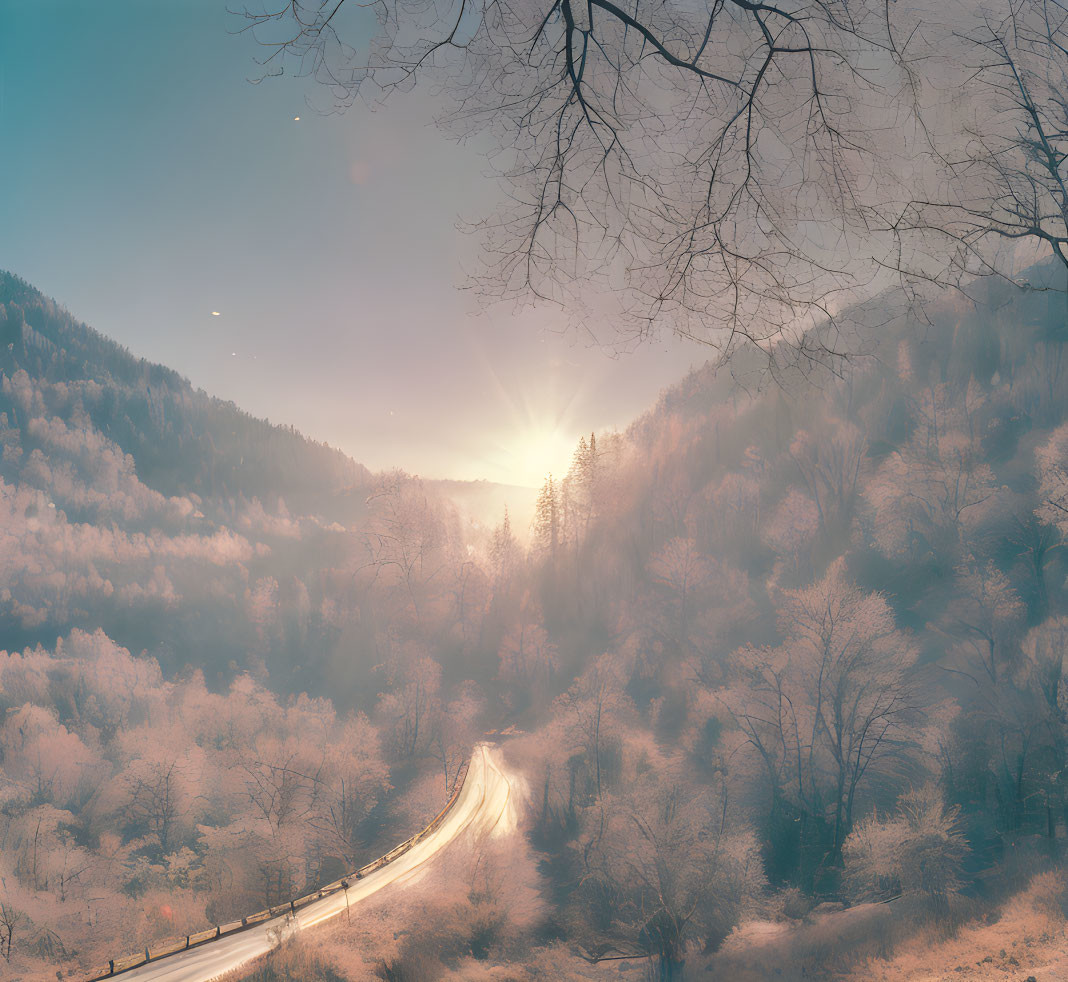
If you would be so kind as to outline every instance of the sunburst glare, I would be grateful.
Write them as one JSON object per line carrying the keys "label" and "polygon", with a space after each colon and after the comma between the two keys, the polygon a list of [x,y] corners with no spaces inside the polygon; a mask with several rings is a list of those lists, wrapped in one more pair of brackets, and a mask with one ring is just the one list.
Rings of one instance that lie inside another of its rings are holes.
{"label": "sunburst glare", "polygon": [[549,473],[561,478],[567,472],[577,439],[576,435],[554,422],[533,420],[518,429],[497,445],[493,454],[487,462],[492,467],[496,479],[506,484],[527,487],[539,487]]}
{"label": "sunburst glare", "polygon": [[482,340],[470,334],[468,339],[472,356],[482,367],[486,376],[485,391],[490,404],[486,450],[480,470],[484,478],[504,484],[525,487],[540,487],[549,473],[562,478],[568,470],[575,447],[584,428],[574,409],[582,403],[583,380],[567,368],[574,367],[556,357],[547,358],[539,365],[528,365],[529,373],[504,375]]}

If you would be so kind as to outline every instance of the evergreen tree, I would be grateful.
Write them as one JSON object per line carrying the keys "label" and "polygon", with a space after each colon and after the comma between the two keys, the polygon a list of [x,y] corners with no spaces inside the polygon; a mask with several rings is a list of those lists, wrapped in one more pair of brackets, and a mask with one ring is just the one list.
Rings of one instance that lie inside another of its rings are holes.
{"label": "evergreen tree", "polygon": [[534,544],[538,551],[549,556],[551,562],[555,564],[558,554],[560,539],[561,510],[559,490],[551,474],[549,474],[538,497],[534,520]]}
{"label": "evergreen tree", "polygon": [[505,506],[502,522],[495,528],[491,545],[491,560],[495,584],[499,588],[508,584],[514,572],[518,548],[518,542],[511,528],[510,517],[507,506]]}

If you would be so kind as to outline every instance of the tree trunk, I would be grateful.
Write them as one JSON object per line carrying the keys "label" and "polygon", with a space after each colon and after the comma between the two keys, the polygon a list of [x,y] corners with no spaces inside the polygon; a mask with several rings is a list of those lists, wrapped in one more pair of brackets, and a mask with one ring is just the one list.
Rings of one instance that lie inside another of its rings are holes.
{"label": "tree trunk", "polygon": [[658,982],[683,982],[685,961],[670,954],[663,954],[658,958],[657,969],[657,976]]}

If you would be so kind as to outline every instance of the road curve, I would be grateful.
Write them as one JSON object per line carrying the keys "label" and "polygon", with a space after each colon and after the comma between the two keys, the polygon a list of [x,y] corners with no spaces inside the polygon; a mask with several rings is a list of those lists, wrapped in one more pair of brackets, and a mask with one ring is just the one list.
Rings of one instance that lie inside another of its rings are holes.
{"label": "road curve", "polygon": [[358,880],[353,880],[349,888],[308,904],[295,912],[279,916],[189,950],[184,950],[115,975],[124,982],[208,982],[245,965],[279,945],[283,939],[329,920],[390,884],[403,882],[429,863],[446,847],[465,832],[480,836],[510,831],[515,821],[515,796],[513,786],[501,763],[498,750],[482,745],[473,750],[466,779],[455,803],[442,822],[433,832],[395,860]]}

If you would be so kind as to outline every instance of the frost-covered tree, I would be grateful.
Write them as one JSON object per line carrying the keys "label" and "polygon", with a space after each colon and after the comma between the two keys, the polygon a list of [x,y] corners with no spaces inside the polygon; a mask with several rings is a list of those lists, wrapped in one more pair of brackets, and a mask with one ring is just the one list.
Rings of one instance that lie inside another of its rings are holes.
{"label": "frost-covered tree", "polygon": [[1068,537],[1068,423],[1055,429],[1045,444],[1036,450],[1036,459],[1040,481],[1038,494],[1039,502],[1036,514],[1040,519],[1057,527],[1063,536]]}
{"label": "frost-covered tree", "polygon": [[751,908],[766,883],[757,840],[746,827],[726,827],[723,798],[675,773],[671,765],[652,767],[629,777],[618,793],[613,793],[603,818],[588,814],[584,849],[586,870],[580,887],[583,907],[578,908],[584,945],[591,960],[625,957],[653,958],[659,980],[680,979],[689,946],[696,943],[713,950]]}
{"label": "frost-covered tree", "polygon": [[838,561],[818,583],[802,590],[784,591],[777,609],[784,641],[779,647],[743,647],[732,656],[736,683],[727,695],[728,705],[762,765],[774,803],[798,816],[799,834],[819,837],[821,824],[827,826],[829,848],[836,855],[852,827],[864,785],[879,772],[893,771],[907,759],[914,740],[910,728],[919,704],[911,676],[917,653],[909,639],[897,629],[888,600],[877,594],[866,594],[851,583]]}
{"label": "frost-covered tree", "polygon": [[979,563],[971,556],[958,569],[958,587],[952,600],[947,607],[943,621],[947,632],[959,637],[972,655],[971,661],[979,663],[981,673],[995,684],[1011,660],[1017,638],[1025,617],[1025,607],[1007,576],[991,562]]}

